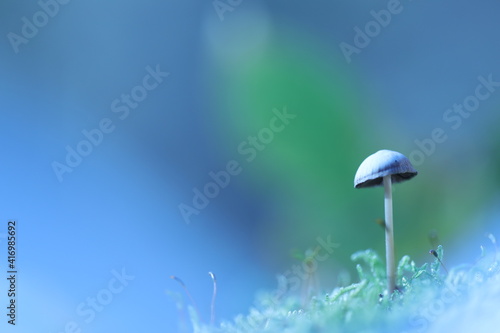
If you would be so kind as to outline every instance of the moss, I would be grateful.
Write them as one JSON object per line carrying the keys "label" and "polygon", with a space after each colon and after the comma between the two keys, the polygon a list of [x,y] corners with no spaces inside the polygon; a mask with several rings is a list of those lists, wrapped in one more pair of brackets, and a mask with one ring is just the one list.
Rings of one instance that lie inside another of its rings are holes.
{"label": "moss", "polygon": [[[198,320],[195,311],[191,310],[192,329],[195,333],[274,332],[300,333],[305,332],[397,332],[402,333],[436,331],[434,327],[439,327],[439,331],[447,331],[448,326],[453,326],[455,332],[462,327],[467,327],[467,322],[456,328],[456,322],[464,318],[461,313],[470,313],[483,302],[487,304],[494,303],[499,299],[500,264],[496,252],[490,254],[484,253],[474,265],[461,265],[447,271],[442,264],[443,249],[440,245],[436,251],[434,260],[419,267],[409,256],[405,256],[400,260],[397,270],[397,280],[398,288],[393,295],[387,295],[384,266],[379,256],[372,250],[361,251],[353,254],[351,258],[357,265],[359,281],[347,286],[335,288],[327,294],[315,296],[304,306],[300,299],[291,296],[276,300],[271,292],[259,298],[256,307],[251,309],[247,315],[239,315],[231,321],[224,321],[218,326],[205,325]],[[485,288],[497,290],[493,293],[484,292]]]}

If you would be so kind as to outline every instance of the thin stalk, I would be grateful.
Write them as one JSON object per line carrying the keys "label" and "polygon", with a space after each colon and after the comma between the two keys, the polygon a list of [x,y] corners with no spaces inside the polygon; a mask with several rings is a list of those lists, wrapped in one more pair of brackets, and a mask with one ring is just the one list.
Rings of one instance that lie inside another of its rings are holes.
{"label": "thin stalk", "polygon": [[428,252],[435,257],[443,268],[447,274],[449,273],[446,267],[439,257],[436,251],[432,249]]}
{"label": "thin stalk", "polygon": [[197,305],[187,287],[183,281],[179,278],[176,276],[171,275],[170,278],[176,281],[181,285],[184,290],[186,294],[190,300],[197,314],[198,318],[201,322],[201,317],[198,306]]}
{"label": "thin stalk", "polygon": [[392,194],[392,186],[391,175],[383,176],[384,192],[385,222],[386,253],[386,264],[387,270],[388,288],[388,292],[390,296],[394,292],[396,285],[395,260],[394,247],[393,224]]}
{"label": "thin stalk", "polygon": [[211,304],[211,325],[213,326],[215,323],[215,303],[217,291],[217,286],[216,279],[215,275],[211,272],[207,273],[209,274],[213,282],[213,292]]}

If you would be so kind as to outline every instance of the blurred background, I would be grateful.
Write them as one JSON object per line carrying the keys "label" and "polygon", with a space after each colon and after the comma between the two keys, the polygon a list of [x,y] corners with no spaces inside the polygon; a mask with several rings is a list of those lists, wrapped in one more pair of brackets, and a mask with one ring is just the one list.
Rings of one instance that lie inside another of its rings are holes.
{"label": "blurred background", "polygon": [[[353,179],[360,162],[379,149],[393,149],[410,157],[420,175],[394,187],[394,216],[397,257],[408,254],[420,265],[432,259],[427,252],[438,244],[443,244],[448,265],[476,260],[480,245],[491,246],[484,234],[499,232],[500,135],[497,129],[500,115],[500,42],[497,37],[500,5],[495,1],[371,1],[367,3],[347,1],[83,1],[42,0],[38,2],[5,1],[0,4],[1,57],[0,92],[2,146],[0,212],[1,270],[7,269],[6,236],[8,219],[18,219],[18,329],[24,332],[102,332],[177,331],[187,324],[185,308],[190,302],[171,274],[183,280],[198,305],[202,321],[209,322],[212,287],[209,270],[217,276],[216,323],[249,311],[259,291],[278,291],[277,274],[291,278],[304,276],[300,254],[319,248],[321,240],[335,242],[336,248],[314,268],[320,294],[357,278],[350,254],[371,247],[384,256],[384,232],[376,220],[384,217],[382,188],[354,190]],[[0,280],[0,304],[7,305],[7,280]],[[4,318],[0,325],[6,331],[15,331]],[[288,295],[299,294],[301,288],[289,288]]]}

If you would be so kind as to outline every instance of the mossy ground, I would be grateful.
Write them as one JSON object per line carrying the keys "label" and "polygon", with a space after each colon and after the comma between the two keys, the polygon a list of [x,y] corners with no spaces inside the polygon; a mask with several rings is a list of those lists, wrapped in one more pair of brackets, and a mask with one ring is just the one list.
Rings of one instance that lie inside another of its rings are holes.
{"label": "mossy ground", "polygon": [[[289,296],[278,300],[271,293],[260,296],[256,306],[251,309],[248,314],[238,316],[231,321],[226,321],[217,326],[201,323],[197,318],[196,311],[190,307],[192,331],[196,333],[269,332],[360,332],[364,333],[393,332],[403,333],[418,332],[464,332],[469,331],[486,332],[497,326],[500,319],[497,313],[500,306],[500,265],[495,243],[495,250],[487,254],[483,247],[481,257],[475,263],[458,266],[447,271],[440,262],[443,258],[443,249],[440,245],[436,250],[437,257],[431,262],[418,267],[409,256],[404,256],[400,261],[397,268],[397,282],[398,288],[393,295],[387,295],[386,288],[385,266],[379,256],[372,250],[359,251],[351,256],[356,265],[359,281],[347,286],[335,288],[329,293],[312,297],[306,304],[300,298]],[[478,325],[484,325],[483,330],[477,330]]]}

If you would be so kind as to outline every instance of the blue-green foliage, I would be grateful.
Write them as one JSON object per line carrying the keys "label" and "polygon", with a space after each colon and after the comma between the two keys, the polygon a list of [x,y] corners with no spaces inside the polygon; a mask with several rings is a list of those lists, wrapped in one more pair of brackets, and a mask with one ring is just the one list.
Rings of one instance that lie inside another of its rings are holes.
{"label": "blue-green foliage", "polygon": [[[287,332],[293,333],[312,332],[361,332],[365,333],[386,332],[408,333],[413,332],[433,332],[433,326],[447,327],[449,323],[442,320],[448,315],[457,317],[456,311],[467,304],[472,295],[482,288],[488,288],[491,283],[499,284],[500,268],[496,251],[490,254],[482,253],[481,257],[475,264],[458,266],[448,272],[442,264],[443,256],[443,249],[440,245],[436,250],[437,257],[430,264],[426,263],[419,267],[409,256],[402,257],[397,267],[397,289],[393,295],[387,295],[385,265],[374,250],[359,251],[353,254],[351,258],[356,264],[359,281],[347,286],[335,288],[332,292],[311,298],[305,306],[300,299],[290,296],[278,300],[271,294],[260,297],[255,308],[251,308],[248,315],[240,315],[230,322],[223,322],[217,327],[206,325],[200,322],[196,316],[196,312],[190,309],[192,325],[194,333]],[[499,300],[500,286],[492,296]]]}

